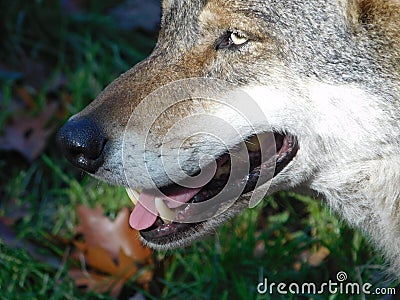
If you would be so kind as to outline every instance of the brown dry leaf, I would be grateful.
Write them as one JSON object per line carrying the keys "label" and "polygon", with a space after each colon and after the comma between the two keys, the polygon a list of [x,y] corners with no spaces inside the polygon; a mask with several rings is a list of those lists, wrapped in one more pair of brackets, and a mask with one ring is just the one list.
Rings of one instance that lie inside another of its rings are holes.
{"label": "brown dry leaf", "polygon": [[54,130],[54,127],[46,127],[49,120],[52,117],[56,110],[57,105],[53,103],[37,117],[29,117],[16,119],[9,125],[5,127],[3,136],[0,136],[0,150],[9,151],[16,151],[20,153],[30,162],[40,156],[46,145],[47,139]]}
{"label": "brown dry leaf", "polygon": [[294,268],[295,270],[299,270],[301,269],[301,265],[304,263],[308,264],[309,266],[316,267],[320,266],[324,260],[328,257],[330,253],[329,249],[323,246],[320,246],[317,251],[306,250],[302,252],[299,256],[298,261],[294,264]]}
{"label": "brown dry leaf", "polygon": [[137,282],[146,288],[152,279],[153,273],[151,269],[153,263],[151,254],[151,250],[143,246],[139,240],[137,231],[129,227],[129,212],[127,208],[120,211],[114,222],[105,217],[101,208],[92,209],[82,206],[78,207],[78,215],[82,223],[77,228],[77,233],[82,234],[84,238],[84,242],[74,241],[77,251],[72,256],[81,262],[81,269],[74,269],[69,272],[74,279],[77,286],[85,286],[88,291],[104,292],[110,291],[112,296],[117,297],[126,281],[138,274]]}
{"label": "brown dry leaf", "polygon": [[309,265],[315,267],[319,266],[330,253],[330,250],[327,248],[323,246],[321,246],[318,250],[318,251],[313,253],[308,257],[308,261]]}
{"label": "brown dry leaf", "polygon": [[[82,253],[81,259],[86,262],[87,265],[83,265],[81,269],[73,269],[69,271],[70,276],[73,278],[77,286],[85,286],[87,291],[93,291],[99,293],[109,292],[114,297],[118,296],[124,284],[138,272],[137,262],[130,257],[126,256],[124,252],[121,249],[117,264],[113,261],[108,253],[101,248],[89,247],[86,252]],[[138,279],[138,283],[139,283],[145,286],[152,280],[152,272],[145,269]]]}
{"label": "brown dry leaf", "polygon": [[84,235],[86,244],[90,246],[98,246],[106,250],[113,258],[117,258],[121,249],[129,256],[134,258],[137,260],[142,260],[149,256],[151,252],[148,248],[143,247],[139,239],[138,232],[129,226],[129,210],[125,208],[121,210],[114,221],[112,221],[103,215],[103,210],[99,207],[92,209],[81,205],[78,209],[78,214],[81,224],[76,229],[77,233]]}

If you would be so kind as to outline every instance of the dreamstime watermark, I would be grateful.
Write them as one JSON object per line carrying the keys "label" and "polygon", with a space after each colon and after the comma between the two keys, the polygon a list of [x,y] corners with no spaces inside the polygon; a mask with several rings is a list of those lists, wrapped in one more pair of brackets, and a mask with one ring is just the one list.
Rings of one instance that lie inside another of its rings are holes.
{"label": "dreamstime watermark", "polygon": [[341,271],[337,273],[336,281],[332,280],[320,284],[312,283],[282,283],[269,282],[267,277],[257,285],[257,292],[263,295],[267,294],[272,295],[286,295],[290,294],[295,295],[320,295],[324,294],[337,295],[337,294],[344,295],[396,295],[396,288],[374,288],[371,283],[357,283],[348,281],[348,276],[346,272]]}

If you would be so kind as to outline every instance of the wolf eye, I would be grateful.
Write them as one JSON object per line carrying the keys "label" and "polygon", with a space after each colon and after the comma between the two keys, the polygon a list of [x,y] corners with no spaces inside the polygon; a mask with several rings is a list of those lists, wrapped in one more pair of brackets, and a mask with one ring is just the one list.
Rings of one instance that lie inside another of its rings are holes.
{"label": "wolf eye", "polygon": [[234,45],[241,45],[245,44],[248,40],[248,38],[236,32],[232,32],[230,36],[230,39]]}
{"label": "wolf eye", "polygon": [[249,40],[247,36],[237,31],[229,31],[217,41],[216,45],[216,49],[233,48],[236,48],[245,45]]}

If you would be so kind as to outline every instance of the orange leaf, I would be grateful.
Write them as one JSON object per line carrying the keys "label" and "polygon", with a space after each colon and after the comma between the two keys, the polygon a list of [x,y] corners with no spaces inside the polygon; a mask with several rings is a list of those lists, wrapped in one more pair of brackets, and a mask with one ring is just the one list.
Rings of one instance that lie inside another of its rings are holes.
{"label": "orange leaf", "polygon": [[48,136],[54,131],[54,127],[46,128],[46,125],[56,109],[56,105],[54,104],[49,106],[46,110],[36,117],[15,119],[11,124],[5,127],[3,136],[0,136],[0,150],[12,151],[16,151],[22,154],[27,160],[31,162],[35,159],[40,156],[46,145]]}
{"label": "orange leaf", "polygon": [[309,258],[308,257],[308,262],[310,266],[314,266],[315,267],[321,265],[321,264],[330,253],[330,250],[327,248],[323,246],[321,246],[318,250],[317,252],[311,254]]}
{"label": "orange leaf", "polygon": [[324,260],[328,257],[330,253],[329,249],[323,246],[318,246],[320,247],[316,251],[312,251],[309,249],[305,250],[299,255],[298,260],[294,265],[294,269],[296,270],[300,270],[303,263],[307,263],[309,266],[316,267],[321,265]]}
{"label": "orange leaf", "polygon": [[82,234],[84,238],[83,242],[74,241],[77,251],[70,256],[81,262],[81,270],[71,270],[70,274],[74,279],[77,286],[86,286],[86,289],[98,292],[110,291],[113,296],[118,296],[124,284],[131,278],[136,275],[138,283],[142,284],[146,288],[149,283],[152,279],[153,274],[151,267],[153,263],[150,249],[143,246],[138,239],[138,233],[129,227],[129,212],[126,208],[120,211],[114,222],[103,216],[103,210],[100,208],[92,209],[82,206],[78,207],[78,215],[81,221],[81,225],[76,228],[77,233]]}
{"label": "orange leaf", "polygon": [[78,209],[78,214],[82,224],[76,228],[76,232],[84,235],[86,244],[92,246],[98,246],[106,250],[114,259],[118,258],[121,247],[127,255],[140,261],[148,258],[151,253],[150,249],[143,247],[138,236],[138,232],[129,226],[129,212],[127,208],[122,209],[117,216],[114,222],[103,216],[103,212],[102,208],[91,209],[81,205]]}
{"label": "orange leaf", "polygon": [[98,270],[108,274],[117,274],[118,270],[117,266],[115,264],[107,251],[99,247],[88,247],[87,251],[85,253],[86,261],[89,266],[93,266],[94,267]]}

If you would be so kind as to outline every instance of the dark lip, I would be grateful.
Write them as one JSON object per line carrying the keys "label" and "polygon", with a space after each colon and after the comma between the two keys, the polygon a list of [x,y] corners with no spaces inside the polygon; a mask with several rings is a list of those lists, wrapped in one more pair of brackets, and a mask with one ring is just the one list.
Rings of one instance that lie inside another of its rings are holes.
{"label": "dark lip", "polygon": [[[193,228],[200,227],[205,222],[195,223],[185,223],[173,222],[169,224],[165,224],[159,217],[155,224],[148,229],[139,231],[143,239],[151,243],[163,245],[167,244],[188,232],[193,231]],[[275,168],[274,177],[282,171],[293,159],[296,155],[299,149],[299,146],[295,137],[289,134],[282,134],[274,133],[275,137],[277,152],[275,159],[276,164]],[[225,185],[214,180],[208,184],[195,196],[188,202],[195,203],[202,202],[216,195]],[[260,177],[260,170],[262,166],[261,161],[257,161],[250,168],[251,171],[246,179],[246,185],[241,195],[253,191]]]}

